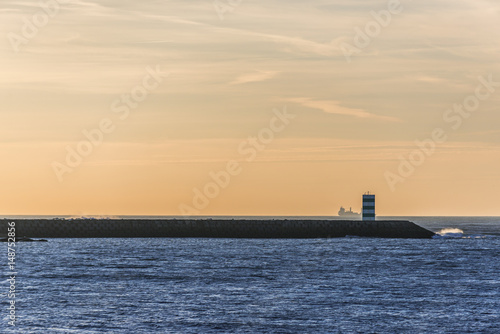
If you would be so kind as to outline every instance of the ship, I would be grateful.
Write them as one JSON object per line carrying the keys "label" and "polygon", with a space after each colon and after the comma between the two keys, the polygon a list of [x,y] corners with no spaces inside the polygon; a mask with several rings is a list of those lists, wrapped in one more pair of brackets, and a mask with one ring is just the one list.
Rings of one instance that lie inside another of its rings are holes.
{"label": "ship", "polygon": [[346,211],[344,207],[341,207],[338,213],[339,216],[344,217],[360,217],[360,213],[354,212],[353,213],[352,208],[349,208],[349,211]]}

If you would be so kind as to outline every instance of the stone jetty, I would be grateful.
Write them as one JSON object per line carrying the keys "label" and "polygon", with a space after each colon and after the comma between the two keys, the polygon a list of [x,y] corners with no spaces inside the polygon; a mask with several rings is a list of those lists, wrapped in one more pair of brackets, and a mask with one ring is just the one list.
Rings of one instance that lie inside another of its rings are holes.
{"label": "stone jetty", "polygon": [[59,219],[0,219],[0,236],[6,236],[9,222],[15,222],[16,236],[34,238],[124,238],[141,237],[204,238],[328,238],[352,236],[384,238],[431,238],[434,233],[409,221],[399,220],[386,220],[364,221],[316,219],[210,219],[204,218],[132,219]]}

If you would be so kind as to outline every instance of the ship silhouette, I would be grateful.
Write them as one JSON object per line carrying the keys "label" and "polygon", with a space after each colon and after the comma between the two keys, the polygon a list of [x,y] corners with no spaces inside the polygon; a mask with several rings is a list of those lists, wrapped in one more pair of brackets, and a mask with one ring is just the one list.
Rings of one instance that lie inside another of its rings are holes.
{"label": "ship silhouette", "polygon": [[344,207],[341,206],[339,211],[338,214],[339,216],[346,217],[360,217],[360,213],[354,212],[353,213],[351,206],[347,212]]}

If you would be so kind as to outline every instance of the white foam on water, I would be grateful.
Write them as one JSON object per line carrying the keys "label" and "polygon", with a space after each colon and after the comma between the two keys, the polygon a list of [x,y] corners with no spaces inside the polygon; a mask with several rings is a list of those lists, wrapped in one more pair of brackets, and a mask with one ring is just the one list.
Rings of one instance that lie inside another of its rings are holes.
{"label": "white foam on water", "polygon": [[433,237],[438,239],[449,238],[471,239],[480,239],[485,238],[488,236],[476,234],[472,235],[464,235],[464,234],[463,230],[456,228],[444,228],[437,232],[436,233]]}
{"label": "white foam on water", "polygon": [[456,228],[444,228],[437,232],[436,233],[434,237],[435,238],[461,238],[465,235],[462,234],[464,233],[463,230]]}
{"label": "white foam on water", "polygon": [[456,228],[446,228],[442,229],[438,232],[437,233],[441,235],[450,234],[462,234],[464,233],[463,230]]}

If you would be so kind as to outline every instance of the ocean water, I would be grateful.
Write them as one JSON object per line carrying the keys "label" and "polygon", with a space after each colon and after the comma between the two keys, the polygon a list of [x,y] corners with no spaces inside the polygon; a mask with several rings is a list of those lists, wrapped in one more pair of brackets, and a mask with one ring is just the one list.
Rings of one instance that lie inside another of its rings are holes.
{"label": "ocean water", "polygon": [[0,333],[500,333],[500,217],[413,217],[409,219],[443,235],[427,240],[356,238],[290,240],[260,239],[173,239],[169,238],[137,239],[51,239],[45,243],[18,243],[16,258],[16,327],[8,326],[8,308],[7,255],[2,266]]}

